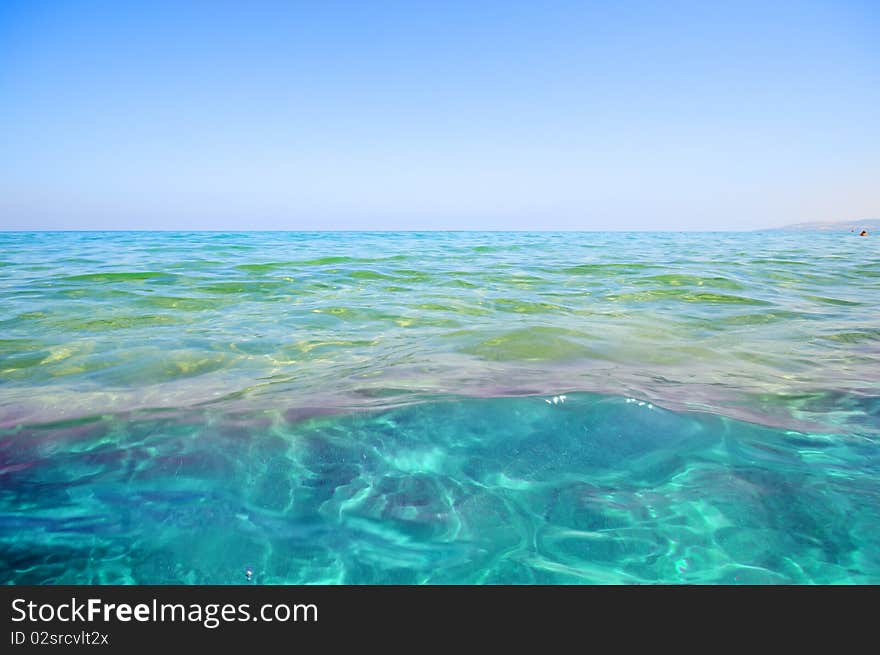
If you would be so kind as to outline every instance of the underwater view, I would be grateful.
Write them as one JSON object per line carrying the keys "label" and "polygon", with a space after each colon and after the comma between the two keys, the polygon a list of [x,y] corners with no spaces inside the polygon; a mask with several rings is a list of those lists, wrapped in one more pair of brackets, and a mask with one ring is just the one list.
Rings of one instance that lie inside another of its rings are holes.
{"label": "underwater view", "polygon": [[13,584],[880,584],[880,241],[847,233],[766,231],[745,233],[358,232],[6,232],[0,241],[0,583]]}

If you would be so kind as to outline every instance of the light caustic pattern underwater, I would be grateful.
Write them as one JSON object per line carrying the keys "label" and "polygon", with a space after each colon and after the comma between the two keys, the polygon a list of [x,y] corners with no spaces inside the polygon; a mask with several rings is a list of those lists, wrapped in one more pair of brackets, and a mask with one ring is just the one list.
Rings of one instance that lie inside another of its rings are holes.
{"label": "light caustic pattern underwater", "polygon": [[255,583],[878,583],[880,571],[880,241],[840,233],[656,234],[564,233],[114,233],[0,233],[0,582],[16,584],[230,584]]}

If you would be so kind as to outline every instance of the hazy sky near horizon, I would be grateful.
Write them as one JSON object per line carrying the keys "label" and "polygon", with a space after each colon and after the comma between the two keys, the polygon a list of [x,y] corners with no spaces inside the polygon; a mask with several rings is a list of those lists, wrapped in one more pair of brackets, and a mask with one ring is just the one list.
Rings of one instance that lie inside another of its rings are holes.
{"label": "hazy sky near horizon", "polygon": [[803,221],[880,217],[880,2],[861,2],[316,2],[49,2],[5,0],[0,5],[0,229],[750,229]]}

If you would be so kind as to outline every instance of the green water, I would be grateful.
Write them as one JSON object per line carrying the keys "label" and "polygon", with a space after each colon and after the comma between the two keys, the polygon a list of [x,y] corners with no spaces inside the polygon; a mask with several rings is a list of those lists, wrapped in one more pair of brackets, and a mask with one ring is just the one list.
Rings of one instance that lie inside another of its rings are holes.
{"label": "green water", "polygon": [[0,571],[6,583],[242,583],[248,567],[256,583],[329,582],[352,583],[867,583],[880,581],[880,242],[842,234],[262,233],[0,233]]}

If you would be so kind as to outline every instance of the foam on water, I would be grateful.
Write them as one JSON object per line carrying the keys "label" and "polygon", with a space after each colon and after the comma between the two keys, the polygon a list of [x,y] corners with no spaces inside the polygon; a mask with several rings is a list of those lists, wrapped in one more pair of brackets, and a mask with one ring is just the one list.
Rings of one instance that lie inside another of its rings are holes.
{"label": "foam on water", "polygon": [[551,582],[877,582],[880,578],[880,331],[880,251],[875,240],[823,234],[600,234],[0,233],[0,581],[18,583],[243,583],[248,569],[254,582]]}

